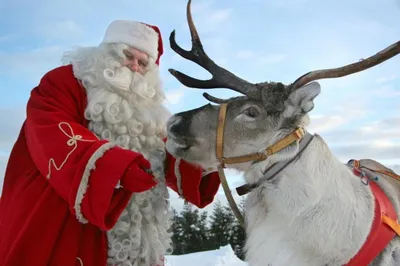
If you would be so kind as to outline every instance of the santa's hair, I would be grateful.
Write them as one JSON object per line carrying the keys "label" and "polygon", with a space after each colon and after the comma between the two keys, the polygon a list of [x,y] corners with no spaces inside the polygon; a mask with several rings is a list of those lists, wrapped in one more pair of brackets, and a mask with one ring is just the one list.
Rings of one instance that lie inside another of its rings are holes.
{"label": "santa's hair", "polygon": [[82,82],[87,91],[88,103],[84,116],[89,120],[89,129],[95,133],[99,138],[115,143],[123,148],[139,152],[151,161],[152,168],[158,181],[158,185],[153,189],[140,193],[135,194],[115,225],[107,234],[109,243],[108,264],[113,265],[135,265],[135,261],[140,265],[162,265],[162,260],[165,254],[172,251],[170,227],[171,223],[171,214],[168,201],[168,191],[165,185],[164,169],[165,145],[162,140],[165,136],[165,124],[170,114],[163,104],[165,97],[159,75],[158,65],[153,62],[149,63],[147,71],[144,75],[132,72],[120,63],[124,58],[123,50],[129,47],[123,44],[103,44],[98,47],[84,48],[78,48],[71,52],[65,54],[63,59],[65,64],[72,64],[75,77]]}

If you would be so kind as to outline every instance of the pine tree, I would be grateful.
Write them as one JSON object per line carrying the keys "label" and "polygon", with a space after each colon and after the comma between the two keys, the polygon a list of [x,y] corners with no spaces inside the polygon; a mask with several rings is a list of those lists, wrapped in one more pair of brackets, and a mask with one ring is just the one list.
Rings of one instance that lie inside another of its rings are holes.
{"label": "pine tree", "polygon": [[[189,203],[185,204],[183,210],[179,213],[175,210],[173,210],[173,223],[171,229],[173,233],[172,239],[174,247],[173,255],[178,255],[201,251],[217,249],[228,244],[230,244],[236,255],[238,257],[243,260],[244,258],[244,253],[243,248],[245,243],[246,237],[245,231],[239,223],[232,211],[229,205],[223,206],[219,201],[214,204],[213,212],[209,220],[206,212],[200,212],[199,209],[195,208]],[[243,214],[243,200],[239,206]]]}
{"label": "pine tree", "polygon": [[174,208],[173,210],[173,214],[171,230],[173,234],[171,239],[173,243],[173,250],[172,254],[175,255],[179,255],[184,254],[183,251],[182,241],[184,236],[183,235],[183,228],[182,230],[183,219]]}
{"label": "pine tree", "polygon": [[230,241],[233,231],[232,232],[234,220],[233,214],[230,210],[229,207],[223,206],[220,202],[216,202],[213,209],[213,212],[210,218],[211,219],[210,232],[209,236],[213,243],[212,249],[218,249],[219,247],[227,245]]}
{"label": "pine tree", "polygon": [[[245,255],[244,248],[245,243],[246,239],[246,234],[245,230],[236,218],[235,217],[232,228],[233,226],[232,234],[230,240],[230,242],[231,246],[235,253],[237,257],[243,260]],[[244,215],[244,199],[242,199],[238,207],[243,215]],[[231,209],[230,211],[233,216],[233,212]]]}
{"label": "pine tree", "polygon": [[178,231],[181,237],[177,238],[177,241],[180,241],[181,250],[182,254],[187,254],[189,253],[203,251],[208,249],[207,224],[207,212],[199,213],[199,209],[193,209],[193,206],[190,204],[185,204],[180,216],[179,220],[180,226]]}

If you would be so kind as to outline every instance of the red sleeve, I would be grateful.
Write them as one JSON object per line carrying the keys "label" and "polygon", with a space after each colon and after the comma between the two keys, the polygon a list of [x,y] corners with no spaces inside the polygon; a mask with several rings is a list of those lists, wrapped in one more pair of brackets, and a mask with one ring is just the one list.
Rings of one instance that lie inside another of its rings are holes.
{"label": "red sleeve", "polygon": [[[218,172],[213,172],[203,177],[203,170],[202,168],[189,163],[181,159],[180,163],[179,168],[181,176],[181,186],[184,198],[189,202],[195,205],[200,208],[204,208],[213,201],[218,190],[220,185],[220,181],[219,177]],[[175,174],[174,167],[176,160],[171,154],[167,152],[166,167],[166,181],[168,186],[175,191],[178,192],[177,182],[177,178]]]}
{"label": "red sleeve", "polygon": [[[32,92],[27,105],[27,116],[25,130],[29,152],[38,169],[58,194],[69,203],[70,209],[80,222],[85,223],[89,222],[106,231],[113,226],[131,198],[132,192],[122,188],[116,189],[118,182],[127,178],[134,179],[134,173],[128,169],[141,155],[112,145],[104,140],[100,140],[85,126],[83,113],[86,105],[86,94],[73,77],[71,68],[61,67],[50,72],[44,76],[39,85]],[[138,191],[144,191],[155,185],[148,182],[143,184],[138,184]]]}

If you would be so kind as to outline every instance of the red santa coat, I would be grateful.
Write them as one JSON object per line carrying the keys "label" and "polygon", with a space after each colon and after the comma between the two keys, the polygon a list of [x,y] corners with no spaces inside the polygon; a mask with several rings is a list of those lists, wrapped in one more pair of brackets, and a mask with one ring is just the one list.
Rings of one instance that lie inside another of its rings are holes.
{"label": "red santa coat", "polygon": [[[83,117],[87,103],[86,92],[74,77],[70,65],[56,68],[45,75],[38,86],[32,90],[27,106],[27,118],[23,125],[19,136],[12,150],[6,172],[0,204],[0,266],[42,266],[46,265],[63,266],[106,266],[108,244],[105,231],[113,227],[134,192],[141,192],[149,189],[156,184],[151,180],[135,179],[135,170],[130,167],[138,156],[133,152],[117,147],[112,147],[104,151],[101,157],[96,159],[94,167],[88,164],[95,152],[102,149],[108,141],[99,139],[87,129],[88,121]],[[216,171],[202,178],[203,169],[182,161],[180,165],[183,195],[190,202],[201,208],[212,202],[220,184]],[[166,178],[168,186],[174,190],[178,191],[174,169],[175,158],[167,153],[167,163]],[[122,188],[116,188],[118,182],[126,178],[132,181],[137,191],[132,192]],[[79,215],[89,222],[83,224],[77,220]],[[82,194],[82,186],[86,190]]]}

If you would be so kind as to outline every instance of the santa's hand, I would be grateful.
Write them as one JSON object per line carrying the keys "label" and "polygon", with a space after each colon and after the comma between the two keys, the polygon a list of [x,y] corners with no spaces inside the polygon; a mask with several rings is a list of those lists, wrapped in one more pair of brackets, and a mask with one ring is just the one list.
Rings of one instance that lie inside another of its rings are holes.
{"label": "santa's hand", "polygon": [[136,193],[142,192],[148,190],[152,188],[157,184],[151,170],[151,165],[149,161],[145,159],[141,154],[131,164],[127,169],[124,176],[121,179],[120,184],[123,188]]}

